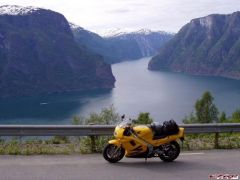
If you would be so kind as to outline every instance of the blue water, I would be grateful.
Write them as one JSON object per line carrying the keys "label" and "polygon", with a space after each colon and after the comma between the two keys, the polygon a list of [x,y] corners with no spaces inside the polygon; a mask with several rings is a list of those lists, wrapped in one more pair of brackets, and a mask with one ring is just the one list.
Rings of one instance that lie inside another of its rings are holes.
{"label": "blue water", "polygon": [[194,110],[194,102],[200,97],[204,91],[208,90],[212,92],[215,98],[215,102],[220,110],[224,110],[229,115],[235,110],[240,107],[240,81],[223,78],[213,77],[194,76],[177,73],[165,72],[154,72],[147,70],[147,65],[150,58],[146,58],[135,61],[125,62],[113,65],[112,68],[117,81],[113,90],[90,91],[86,92],[57,94],[42,96],[0,99],[0,124],[71,124],[73,115],[86,116],[91,112],[99,112],[102,108],[107,107],[113,104],[120,114],[125,114],[129,117],[135,118],[139,112],[150,112],[151,116],[157,121],[161,121],[168,120],[172,118],[181,123],[183,118]]}

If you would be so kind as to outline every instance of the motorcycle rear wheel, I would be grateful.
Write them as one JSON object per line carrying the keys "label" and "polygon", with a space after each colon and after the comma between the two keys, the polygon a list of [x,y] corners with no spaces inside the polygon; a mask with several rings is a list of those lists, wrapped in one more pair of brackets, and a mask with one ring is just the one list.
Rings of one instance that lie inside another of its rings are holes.
{"label": "motorcycle rear wheel", "polygon": [[162,161],[167,162],[171,162],[173,161],[179,156],[180,152],[180,148],[179,144],[175,141],[172,141],[171,143],[164,145],[162,151],[163,149],[163,153],[158,155],[160,156],[159,157]]}
{"label": "motorcycle rear wheel", "polygon": [[103,155],[104,159],[111,163],[115,163],[119,161],[123,158],[125,154],[125,150],[121,147],[120,148],[113,144],[110,144],[106,145],[103,151]]}

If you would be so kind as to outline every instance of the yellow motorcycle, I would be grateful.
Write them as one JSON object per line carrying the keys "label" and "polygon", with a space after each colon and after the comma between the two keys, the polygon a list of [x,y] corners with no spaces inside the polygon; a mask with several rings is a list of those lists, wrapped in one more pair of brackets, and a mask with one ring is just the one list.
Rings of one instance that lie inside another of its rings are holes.
{"label": "yellow motorcycle", "polygon": [[154,157],[158,157],[165,162],[170,162],[174,160],[179,156],[180,152],[180,147],[177,141],[179,139],[183,141],[184,139],[184,128],[179,128],[177,124],[172,120],[164,122],[163,125],[153,123],[150,125],[134,125],[131,120],[125,120],[116,126],[114,133],[116,139],[110,140],[106,146],[103,151],[103,155],[104,159],[111,163],[119,162],[124,156],[128,158],[145,158],[145,159]]}

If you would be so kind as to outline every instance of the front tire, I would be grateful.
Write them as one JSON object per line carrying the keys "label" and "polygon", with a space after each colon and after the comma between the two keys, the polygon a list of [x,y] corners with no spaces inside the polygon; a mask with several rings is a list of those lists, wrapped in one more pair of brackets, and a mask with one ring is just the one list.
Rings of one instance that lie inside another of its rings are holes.
{"label": "front tire", "polygon": [[163,149],[163,153],[159,155],[159,157],[162,161],[167,162],[171,162],[173,161],[179,156],[180,152],[180,148],[179,144],[175,141],[172,141],[171,143],[164,145],[163,146],[162,151]]}
{"label": "front tire", "polygon": [[111,163],[115,163],[119,161],[123,158],[125,154],[125,150],[121,147],[120,148],[113,144],[110,144],[106,145],[103,151],[103,155],[104,159]]}

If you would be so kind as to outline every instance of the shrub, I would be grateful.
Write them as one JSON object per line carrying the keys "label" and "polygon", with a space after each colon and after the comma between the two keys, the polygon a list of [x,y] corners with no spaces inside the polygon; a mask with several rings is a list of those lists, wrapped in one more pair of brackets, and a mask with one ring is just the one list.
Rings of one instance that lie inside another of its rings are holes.
{"label": "shrub", "polygon": [[150,117],[150,113],[146,112],[143,112],[139,114],[137,119],[133,121],[135,122],[133,123],[140,124],[151,124],[153,121],[154,120]]}

